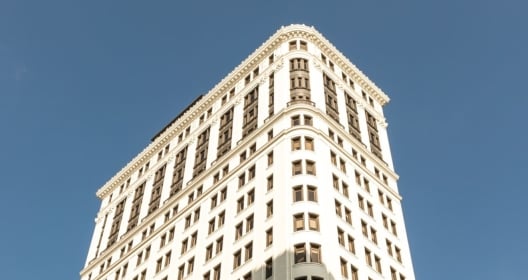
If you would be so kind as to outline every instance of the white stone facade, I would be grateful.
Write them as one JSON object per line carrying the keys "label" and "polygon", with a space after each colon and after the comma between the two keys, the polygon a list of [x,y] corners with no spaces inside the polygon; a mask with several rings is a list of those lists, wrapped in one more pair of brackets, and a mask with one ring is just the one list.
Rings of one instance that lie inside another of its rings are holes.
{"label": "white stone facade", "polygon": [[[394,171],[382,108],[389,98],[312,27],[292,25],[280,29],[229,75],[158,134],[148,146],[96,193],[102,201],[85,266],[81,272],[81,280],[105,279],[109,280],[260,279],[341,279],[372,280],[381,279],[414,280],[414,276],[397,185],[398,176]],[[226,132],[228,150],[219,156],[220,136]],[[357,134],[353,134],[350,120],[357,118]],[[256,129],[248,128],[256,121]],[[232,108],[232,115],[225,114]]]}

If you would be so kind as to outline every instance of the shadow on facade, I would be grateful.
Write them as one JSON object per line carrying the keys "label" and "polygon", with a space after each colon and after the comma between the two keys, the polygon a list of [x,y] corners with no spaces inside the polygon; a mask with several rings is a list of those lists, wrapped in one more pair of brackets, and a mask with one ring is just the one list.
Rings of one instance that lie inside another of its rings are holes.
{"label": "shadow on facade", "polygon": [[[265,260],[259,268],[252,271],[252,280],[337,280],[327,267],[324,261],[329,258],[336,258],[336,262],[340,261],[337,255],[333,256],[331,252],[324,252],[329,255],[322,255],[310,254],[310,244],[307,244],[304,257],[303,255],[298,253],[297,254],[292,251],[285,251],[275,257]],[[236,278],[234,278],[243,280],[245,275],[249,274],[246,272]],[[267,252],[255,252],[256,256],[261,253],[264,255]],[[244,265],[236,269],[239,270],[243,270]],[[336,264],[336,268],[333,269],[339,269],[339,264]],[[318,257],[320,258],[321,262],[317,262]],[[227,268],[231,263],[225,264]],[[235,273],[231,274],[234,276],[239,274]],[[298,263],[294,262],[297,257]],[[262,259],[259,255],[257,259]],[[270,267],[270,261],[272,262]]]}

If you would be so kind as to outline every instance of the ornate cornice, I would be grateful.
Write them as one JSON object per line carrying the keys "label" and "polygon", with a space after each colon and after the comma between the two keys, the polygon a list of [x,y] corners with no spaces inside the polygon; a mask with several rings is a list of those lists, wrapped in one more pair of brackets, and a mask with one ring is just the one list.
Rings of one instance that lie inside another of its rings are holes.
{"label": "ornate cornice", "polygon": [[[317,46],[327,57],[353,80],[361,86],[363,90],[372,96],[382,105],[386,104],[389,100],[388,96],[369,79],[339,51],[313,27],[297,24],[282,27],[215,86],[202,98],[169,126],[141,152],[98,190],[96,194],[101,200],[113,190],[128,179],[134,172],[142,166],[153,156],[162,149],[179,133],[183,130],[200,114],[210,106],[224,94],[230,90],[242,79],[256,67],[262,60],[266,58],[279,46],[286,41],[296,38],[299,38],[310,42]],[[275,71],[283,67],[285,61],[281,60],[275,64]]]}

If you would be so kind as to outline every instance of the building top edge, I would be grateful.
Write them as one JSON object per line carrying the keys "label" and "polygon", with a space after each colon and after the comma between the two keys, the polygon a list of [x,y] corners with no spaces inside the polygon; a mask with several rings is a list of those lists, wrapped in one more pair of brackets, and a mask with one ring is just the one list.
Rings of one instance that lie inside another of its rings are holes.
{"label": "building top edge", "polygon": [[152,142],[101,187],[96,193],[97,197],[102,199],[114,189],[131,176],[134,171],[139,168],[159,150],[163,148],[173,137],[180,130],[184,128],[198,115],[197,111],[206,110],[208,106],[225,93],[235,86],[238,81],[242,79],[263,59],[269,56],[272,51],[286,41],[297,38],[301,38],[314,44],[330,59],[355,81],[359,84],[364,91],[376,99],[382,106],[390,101],[389,97],[378,87],[331,43],[320,33],[313,26],[309,26],[302,24],[292,24],[287,26],[283,26],[266,40],[263,44],[254,51],[240,64],[236,67],[207,93],[199,96],[188,106],[153,137]]}

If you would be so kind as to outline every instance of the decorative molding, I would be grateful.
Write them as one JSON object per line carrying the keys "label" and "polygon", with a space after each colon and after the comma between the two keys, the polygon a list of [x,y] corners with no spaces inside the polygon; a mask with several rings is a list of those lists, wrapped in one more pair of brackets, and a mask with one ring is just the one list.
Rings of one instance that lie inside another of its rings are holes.
{"label": "decorative molding", "polygon": [[274,72],[275,71],[279,71],[284,65],[284,58],[282,57],[275,66]]}
{"label": "decorative molding", "polygon": [[[295,38],[299,38],[311,42],[318,48],[341,69],[356,83],[360,85],[362,89],[377,100],[382,106],[390,100],[386,94],[381,90],[324,37],[313,27],[297,24],[282,27],[271,36],[239,65],[217,84],[202,98],[171,124],[151,143],[146,147],[133,159],[114,176],[103,185],[96,193],[101,200],[122,183],[128,179],[131,175],[152,157],[158,153],[171,139],[177,135],[189,125],[193,118],[200,115],[202,110],[206,110],[209,105],[217,101],[224,94],[232,88],[251,71],[264,59],[268,57],[276,48],[286,41]],[[275,72],[285,66],[282,58],[275,66]]]}
{"label": "decorative molding", "polygon": [[312,60],[315,68],[320,71],[322,71],[322,65],[316,60]]}
{"label": "decorative molding", "polygon": [[377,124],[385,128],[387,128],[388,124],[385,119],[382,120],[376,119]]}

